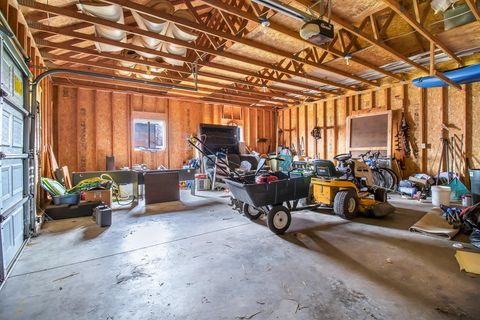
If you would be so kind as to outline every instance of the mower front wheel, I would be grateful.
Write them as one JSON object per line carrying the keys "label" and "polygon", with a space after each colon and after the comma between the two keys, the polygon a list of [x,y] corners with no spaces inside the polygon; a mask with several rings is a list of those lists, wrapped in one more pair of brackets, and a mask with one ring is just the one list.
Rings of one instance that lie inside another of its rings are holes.
{"label": "mower front wheel", "polygon": [[259,218],[262,213],[262,211],[246,203],[244,203],[243,206],[242,210],[245,216],[251,220],[255,220]]}
{"label": "mower front wheel", "polygon": [[355,190],[343,190],[336,193],[334,200],[334,213],[339,216],[345,219],[349,220],[357,217],[358,213],[359,200],[358,199]]}
{"label": "mower front wheel", "polygon": [[269,229],[274,233],[278,235],[283,234],[289,228],[291,221],[291,215],[290,211],[285,206],[279,205],[274,207],[267,213],[267,224]]}

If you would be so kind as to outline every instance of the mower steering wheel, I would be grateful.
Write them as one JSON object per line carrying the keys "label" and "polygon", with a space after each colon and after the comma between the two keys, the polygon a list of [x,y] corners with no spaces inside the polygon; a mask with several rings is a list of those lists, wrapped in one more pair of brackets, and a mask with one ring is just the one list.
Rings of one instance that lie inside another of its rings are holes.
{"label": "mower steering wheel", "polygon": [[343,162],[348,160],[352,158],[352,154],[350,153],[343,153],[345,154],[340,154],[335,156],[333,159],[339,161],[339,162]]}

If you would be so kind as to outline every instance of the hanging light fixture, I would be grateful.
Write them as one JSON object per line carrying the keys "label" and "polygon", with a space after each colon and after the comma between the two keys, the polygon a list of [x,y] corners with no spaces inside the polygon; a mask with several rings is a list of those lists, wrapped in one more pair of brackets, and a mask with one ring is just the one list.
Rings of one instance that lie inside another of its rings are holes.
{"label": "hanging light fixture", "polygon": [[270,26],[270,22],[267,18],[263,17],[261,17],[260,20],[261,25],[265,28],[268,28]]}
{"label": "hanging light fixture", "polygon": [[350,53],[346,53],[348,54],[345,54],[344,58],[347,65],[350,65],[350,60],[352,59],[352,55]]}
{"label": "hanging light fixture", "polygon": [[262,84],[262,90],[265,94],[267,90],[267,88],[268,88],[266,83],[264,81]]}

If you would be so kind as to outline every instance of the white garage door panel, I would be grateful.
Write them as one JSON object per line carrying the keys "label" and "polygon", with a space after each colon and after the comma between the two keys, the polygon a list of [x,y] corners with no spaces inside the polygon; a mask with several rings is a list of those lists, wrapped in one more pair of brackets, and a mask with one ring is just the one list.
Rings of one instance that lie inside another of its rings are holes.
{"label": "white garage door panel", "polygon": [[1,154],[0,167],[0,281],[7,273],[24,241],[25,229],[25,219],[29,204],[26,197],[27,188],[24,184],[28,163],[28,157],[26,153],[24,136],[25,122],[29,119],[26,114],[24,102],[25,94],[23,71],[17,66],[21,64],[21,56],[16,60],[9,55],[12,51],[10,47],[6,50],[6,43],[0,40],[0,57],[1,61],[0,86],[2,93],[0,97],[0,150]]}
{"label": "white garage door panel", "polygon": [[10,153],[17,154],[23,153],[24,133],[24,115],[19,111],[10,105],[8,102],[4,101],[2,108],[2,124],[1,146],[2,152],[6,153],[6,154]]}
{"label": "white garage door panel", "polygon": [[15,67],[14,61],[7,55],[5,55],[2,60],[2,80],[1,84],[2,88],[7,94],[6,98],[16,105],[23,107],[23,79],[22,74],[19,69]]}
{"label": "white garage door panel", "polygon": [[11,159],[7,160],[3,160],[2,163],[0,173],[1,171],[1,205],[2,211],[7,211],[11,206],[20,201],[23,197],[23,191],[24,165],[22,159]]}
{"label": "white garage door panel", "polygon": [[1,223],[1,231],[3,258],[3,266],[5,269],[9,266],[17,251],[21,248],[23,241],[23,233],[24,229],[23,216],[23,205],[16,209],[5,221]]}

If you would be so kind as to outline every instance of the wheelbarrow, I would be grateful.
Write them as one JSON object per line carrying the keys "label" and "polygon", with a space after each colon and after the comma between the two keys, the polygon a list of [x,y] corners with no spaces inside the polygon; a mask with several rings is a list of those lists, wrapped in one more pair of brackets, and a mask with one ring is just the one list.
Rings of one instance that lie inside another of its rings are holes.
{"label": "wheelbarrow", "polygon": [[291,221],[291,212],[308,208],[306,207],[298,207],[299,200],[309,196],[310,182],[310,176],[297,176],[293,177],[282,172],[277,172],[272,174],[277,176],[278,180],[267,183],[257,184],[255,181],[255,175],[244,177],[240,180],[235,178],[224,179],[234,199],[240,203],[241,210],[249,219],[254,220],[258,219],[262,214],[266,214],[268,227],[274,234],[282,234],[289,228]]}

